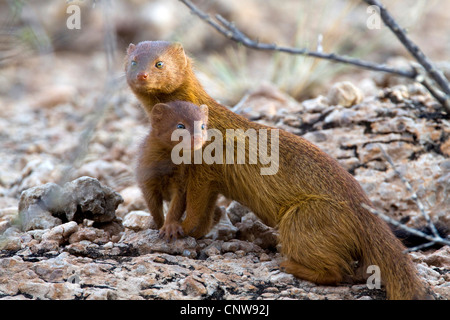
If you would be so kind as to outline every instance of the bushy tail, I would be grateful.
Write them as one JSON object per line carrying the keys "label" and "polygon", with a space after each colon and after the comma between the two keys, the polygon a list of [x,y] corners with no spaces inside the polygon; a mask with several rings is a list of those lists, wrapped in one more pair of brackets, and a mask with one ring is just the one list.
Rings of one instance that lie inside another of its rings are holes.
{"label": "bushy tail", "polygon": [[363,237],[365,243],[363,263],[366,269],[369,265],[374,265],[379,267],[382,281],[385,285],[388,299],[397,300],[426,299],[429,298],[422,282],[417,274],[417,270],[407,254],[404,252],[405,248],[400,241],[393,234],[385,222],[373,215],[369,215],[368,228],[369,237]]}
{"label": "bushy tail", "polygon": [[[365,209],[348,207],[345,202],[338,202],[325,196],[311,195],[303,195],[296,198],[295,203],[288,205],[280,210],[279,235],[282,254],[288,259],[280,265],[287,272],[299,278],[321,284],[329,285],[341,283],[347,274],[352,274],[354,270],[350,262],[358,259],[364,273],[370,265],[378,266],[380,273],[381,282],[385,285],[388,299],[406,300],[427,298],[424,287],[409,256],[404,252],[405,248],[400,241],[394,235],[386,223],[381,219]],[[360,280],[360,273],[354,279]]]}

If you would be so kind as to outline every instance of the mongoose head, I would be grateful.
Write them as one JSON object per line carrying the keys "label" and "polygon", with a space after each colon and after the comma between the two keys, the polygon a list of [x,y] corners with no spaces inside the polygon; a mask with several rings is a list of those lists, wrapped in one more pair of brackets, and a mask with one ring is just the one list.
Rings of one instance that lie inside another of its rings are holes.
{"label": "mongoose head", "polygon": [[185,78],[185,71],[188,63],[188,59],[181,44],[164,41],[144,41],[137,44],[129,44],[125,61],[125,69],[127,81],[131,88],[137,93],[146,94],[150,94],[154,92],[171,93],[181,86]]}
{"label": "mongoose head", "polygon": [[[166,103],[159,103],[154,106],[151,112],[151,122],[153,138],[157,139],[162,143],[171,148],[180,143],[184,150],[198,150],[203,146],[207,139],[208,106],[204,105],[198,106],[189,102],[177,101]],[[172,136],[175,130],[180,130],[176,137],[182,136],[182,142],[179,142],[179,137],[172,141]]]}

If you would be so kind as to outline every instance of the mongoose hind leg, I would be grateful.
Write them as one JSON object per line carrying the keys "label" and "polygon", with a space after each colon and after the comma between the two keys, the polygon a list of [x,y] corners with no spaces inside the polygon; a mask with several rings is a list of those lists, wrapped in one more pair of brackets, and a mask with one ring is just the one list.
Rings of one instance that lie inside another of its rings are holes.
{"label": "mongoose hind leg", "polygon": [[[333,285],[344,282],[347,275],[353,276],[352,262],[358,260],[357,253],[357,240],[355,228],[350,224],[341,223],[344,215],[350,221],[352,213],[345,203],[333,201],[325,196],[317,195],[303,195],[293,204],[284,210],[279,225],[279,238],[282,254],[288,259],[282,265],[286,272],[290,273],[299,278],[320,284]],[[349,251],[348,248],[355,248]]]}

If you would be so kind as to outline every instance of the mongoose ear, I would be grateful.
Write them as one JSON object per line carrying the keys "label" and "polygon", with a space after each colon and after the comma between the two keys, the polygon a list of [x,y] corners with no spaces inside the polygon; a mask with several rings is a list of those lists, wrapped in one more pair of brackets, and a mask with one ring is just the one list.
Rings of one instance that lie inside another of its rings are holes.
{"label": "mongoose ear", "polygon": [[184,50],[183,45],[179,42],[172,42],[171,44],[172,48],[176,49],[177,50],[183,51],[184,53]]}
{"label": "mongoose ear", "polygon": [[130,43],[127,49],[127,53],[128,55],[131,54],[135,49],[136,47],[137,46],[132,43]]}
{"label": "mongoose ear", "polygon": [[158,103],[152,108],[151,115],[151,122],[153,123],[161,121],[168,116],[168,115],[171,111],[170,106],[166,104],[162,103]]}
{"label": "mongoose ear", "polygon": [[175,42],[171,44],[172,49],[180,54],[180,56],[184,57],[184,63],[183,67],[186,67],[187,63],[187,58],[183,47],[181,43],[177,42]]}
{"label": "mongoose ear", "polygon": [[201,112],[204,116],[206,119],[208,116],[208,106],[204,104],[202,105],[200,105],[199,108]]}

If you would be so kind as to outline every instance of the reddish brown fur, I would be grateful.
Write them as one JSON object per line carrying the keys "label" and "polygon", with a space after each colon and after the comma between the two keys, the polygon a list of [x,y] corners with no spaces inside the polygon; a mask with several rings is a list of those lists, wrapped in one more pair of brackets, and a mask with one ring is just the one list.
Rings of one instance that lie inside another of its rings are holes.
{"label": "reddish brown fur", "polygon": [[[177,101],[164,104],[158,104],[151,110],[151,123],[152,127],[150,132],[141,145],[137,169],[137,179],[149,209],[162,236],[170,240],[183,234],[180,222],[186,207],[186,182],[190,165],[186,164],[175,165],[171,159],[172,148],[180,141],[172,141],[171,137],[178,124],[183,124],[191,136],[193,144],[194,134],[194,120],[206,125],[208,111],[206,106],[199,107],[191,103]],[[171,201],[165,220],[163,213],[163,200]],[[206,139],[206,126],[203,131],[203,144]]]}
{"label": "reddish brown fur", "polygon": [[[279,238],[286,261],[282,265],[287,271],[300,278],[322,284],[337,284],[351,276],[356,276],[351,264],[357,260],[365,272],[367,265],[378,265],[390,299],[423,298],[423,287],[408,256],[402,252],[404,247],[383,221],[363,208],[361,204],[372,204],[354,178],[333,159],[305,139],[281,130],[279,134],[279,169],[276,175],[260,175],[261,163],[240,165],[229,164],[195,165],[195,175],[190,175],[187,181],[186,208],[186,217],[182,223],[184,233],[197,237],[203,236],[210,226],[216,199],[219,193],[248,207],[267,225],[279,228]],[[258,129],[267,127],[250,121],[232,112],[212,99],[204,90],[195,76],[190,61],[180,45],[167,42],[143,42],[136,46],[130,45],[125,65],[128,83],[149,114],[156,103],[183,100],[199,105],[206,104],[209,108],[208,127],[220,130],[225,138],[225,129]],[[135,67],[148,73],[148,81],[137,83],[130,69],[130,62],[135,53],[146,62]],[[167,64],[164,70],[153,68],[156,61],[163,61]]]}

